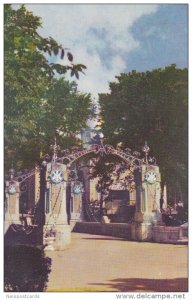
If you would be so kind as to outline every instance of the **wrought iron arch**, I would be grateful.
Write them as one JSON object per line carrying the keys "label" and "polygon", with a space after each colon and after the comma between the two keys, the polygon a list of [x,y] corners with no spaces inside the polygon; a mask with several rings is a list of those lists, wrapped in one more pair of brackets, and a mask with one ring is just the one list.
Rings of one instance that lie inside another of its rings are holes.
{"label": "wrought iron arch", "polygon": [[73,151],[65,150],[61,151],[61,156],[57,156],[58,147],[56,143],[53,147],[54,152],[52,161],[53,160],[55,162],[59,162],[64,164],[68,166],[69,167],[75,162],[79,159],[89,154],[94,154],[103,156],[104,155],[109,155],[109,154],[117,156],[122,159],[126,163],[128,167],[130,167],[134,170],[140,168],[142,164],[156,164],[156,161],[154,157],[153,158],[148,156],[150,149],[146,142],[145,144],[141,151],[145,153],[145,155],[142,159],[141,154],[141,153],[137,151],[133,151],[132,152],[130,148],[123,149],[125,150],[119,148],[115,148],[111,145],[106,144],[106,145],[100,144],[102,145],[94,144],[88,148],[84,149],[82,149],[76,148],[71,150]]}

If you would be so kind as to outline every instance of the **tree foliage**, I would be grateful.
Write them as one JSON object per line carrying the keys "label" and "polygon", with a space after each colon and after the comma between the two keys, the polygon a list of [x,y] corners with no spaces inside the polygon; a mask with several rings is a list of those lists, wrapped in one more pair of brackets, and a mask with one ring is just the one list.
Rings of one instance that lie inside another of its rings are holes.
{"label": "tree foliage", "polygon": [[38,125],[39,127],[37,131],[41,133],[41,137],[45,135],[49,142],[53,136],[57,135],[57,140],[63,148],[69,148],[74,145],[77,144],[77,140],[76,136],[82,128],[86,126],[86,122],[88,118],[92,115],[92,111],[91,98],[89,94],[84,94],[77,91],[77,87],[76,83],[70,83],[62,78],[58,79],[53,79],[47,91],[46,98],[42,105],[42,113],[39,114]]}
{"label": "tree foliage", "polygon": [[[56,132],[61,134],[61,130],[67,135],[74,136],[70,143],[75,143],[74,134],[78,132],[85,124],[90,112],[90,95],[84,95],[77,92],[77,88],[74,83],[70,84],[63,79],[55,79],[68,71],[78,79],[80,73],[87,67],[81,64],[73,64],[73,55],[67,50],[57,43],[52,37],[44,38],[39,35],[37,31],[41,24],[40,18],[35,16],[30,12],[23,5],[17,10],[12,9],[11,5],[5,3],[4,10],[4,114],[5,158],[5,168],[9,168],[12,160],[19,167],[25,166],[33,164],[39,156],[40,148],[44,150],[53,140]],[[66,60],[64,64],[57,64],[49,63],[48,56],[56,56]]]}
{"label": "tree foliage", "polygon": [[133,71],[127,74],[123,73],[116,77],[118,81],[110,83],[110,93],[106,94],[100,94],[99,99],[101,110],[102,128],[106,141],[116,146],[120,141],[124,147],[129,147],[135,150],[140,150],[146,140],[151,148],[152,155],[156,157],[162,173],[162,182],[173,188],[181,190],[187,198],[187,179],[188,157],[188,73],[187,69],[178,69],[174,64],[161,69],[157,69],[143,73]]}

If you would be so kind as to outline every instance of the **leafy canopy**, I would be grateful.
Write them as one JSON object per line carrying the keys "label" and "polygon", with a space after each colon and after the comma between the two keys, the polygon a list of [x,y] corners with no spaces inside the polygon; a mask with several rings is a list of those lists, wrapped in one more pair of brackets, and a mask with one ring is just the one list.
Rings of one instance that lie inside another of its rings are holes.
{"label": "leafy canopy", "polygon": [[145,141],[147,141],[151,149],[152,154],[157,158],[157,162],[161,169],[163,183],[167,183],[169,187],[180,189],[187,198],[187,178],[188,156],[188,75],[187,69],[180,69],[173,65],[161,69],[157,69],[143,73],[133,71],[127,74],[123,73],[116,77],[118,82],[110,82],[110,93],[106,94],[99,94],[99,100],[101,111],[102,129],[107,142],[116,145],[120,142],[125,148],[129,147],[135,150],[140,150]]}
{"label": "leafy canopy", "polygon": [[[39,35],[37,31],[41,24],[40,18],[34,15],[26,9],[23,4],[18,10],[12,9],[11,5],[5,3],[4,10],[4,106],[5,167],[9,169],[11,164],[10,160],[14,161],[15,166],[20,167],[33,165],[38,158],[41,152],[47,149],[48,146],[53,140],[56,133],[61,137],[71,136],[70,144],[77,143],[75,135],[84,126],[89,115],[91,102],[90,95],[84,95],[77,92],[77,86],[73,83],[69,83],[62,78],[57,79],[68,71],[78,79],[80,72],[87,68],[81,64],[73,64],[73,55],[55,41],[52,37],[44,38]],[[66,59],[65,64],[55,64],[49,63],[48,57],[52,55],[59,55],[61,59]],[[60,142],[64,143],[64,139]]]}

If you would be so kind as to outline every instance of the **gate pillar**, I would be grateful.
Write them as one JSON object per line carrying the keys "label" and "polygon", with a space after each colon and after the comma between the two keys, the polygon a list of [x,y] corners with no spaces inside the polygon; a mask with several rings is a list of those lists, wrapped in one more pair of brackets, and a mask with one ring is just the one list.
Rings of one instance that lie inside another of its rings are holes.
{"label": "gate pillar", "polygon": [[45,224],[43,229],[44,235],[43,242],[46,247],[46,250],[62,250],[68,248],[70,244],[71,240],[71,232],[70,227],[68,223],[67,213],[66,198],[67,173],[66,165],[59,163],[53,162],[47,164],[46,177],[45,203]]}
{"label": "gate pillar", "polygon": [[18,182],[14,180],[10,180],[5,182],[5,199],[4,218],[4,232],[6,233],[8,229],[11,224],[21,224],[19,213],[19,199],[20,189],[19,182]]}
{"label": "gate pillar", "polygon": [[71,184],[71,216],[70,221],[71,229],[73,229],[76,223],[83,220],[82,200],[82,185],[80,181],[76,181]]}
{"label": "gate pillar", "polygon": [[132,231],[132,237],[134,240],[145,241],[150,241],[152,238],[152,227],[155,225],[163,225],[162,221],[161,217],[162,217],[160,210],[160,198],[161,190],[160,186],[161,178],[158,166],[154,165],[142,164],[140,169],[135,171],[136,195],[136,209]]}

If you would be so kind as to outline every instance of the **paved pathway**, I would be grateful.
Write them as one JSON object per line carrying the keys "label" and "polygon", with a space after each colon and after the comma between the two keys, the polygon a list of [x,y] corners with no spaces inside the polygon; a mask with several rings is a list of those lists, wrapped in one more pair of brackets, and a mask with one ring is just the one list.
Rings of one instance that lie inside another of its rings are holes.
{"label": "paved pathway", "polygon": [[113,291],[122,292],[149,292],[153,291],[166,292],[178,292],[187,291],[188,259],[188,247],[185,245],[177,245],[150,243],[146,243],[132,242],[112,237],[86,234],[72,233],[72,243],[70,248],[64,251],[46,252],[46,255],[52,259],[52,272],[50,273],[47,291],[105,291],[109,292]]}

